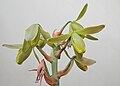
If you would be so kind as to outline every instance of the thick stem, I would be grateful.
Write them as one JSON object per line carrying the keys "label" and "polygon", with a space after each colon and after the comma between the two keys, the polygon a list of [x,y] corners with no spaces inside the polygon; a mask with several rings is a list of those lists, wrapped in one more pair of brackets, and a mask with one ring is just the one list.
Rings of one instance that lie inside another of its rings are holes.
{"label": "thick stem", "polygon": [[54,48],[51,54],[53,58],[53,62],[51,63],[52,69],[52,77],[57,78],[58,80],[58,84],[53,85],[55,86],[59,86],[59,79],[57,76],[58,68],[58,59],[55,55],[55,54],[59,49],[58,45],[57,47]]}
{"label": "thick stem", "polygon": [[[58,60],[55,56],[53,63],[52,61],[52,77],[57,78],[58,66]],[[59,81],[58,79],[58,84],[54,85],[55,86],[59,86]]]}

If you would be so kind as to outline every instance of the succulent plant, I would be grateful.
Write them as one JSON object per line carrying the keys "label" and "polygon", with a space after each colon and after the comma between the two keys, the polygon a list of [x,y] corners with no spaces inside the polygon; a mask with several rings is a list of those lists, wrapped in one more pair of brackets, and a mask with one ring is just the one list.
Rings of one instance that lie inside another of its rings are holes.
{"label": "succulent plant", "polygon": [[[86,48],[85,44],[84,39],[94,40],[98,40],[99,39],[91,35],[99,32],[106,26],[104,25],[100,25],[88,27],[84,27],[80,24],[78,22],[84,15],[86,13],[88,6],[88,4],[85,4],[85,5],[77,18],[73,21],[68,21],[62,28],[59,32],[55,32],[55,30],[53,31],[52,36],[47,32],[46,32],[40,24],[34,24],[29,27],[25,30],[25,37],[23,43],[24,44],[3,44],[3,46],[14,49],[18,49],[18,53],[16,57],[16,63],[20,65],[28,58],[32,51],[33,49],[33,52],[39,64],[38,68],[32,69],[29,71],[36,71],[37,73],[36,82],[40,82],[41,83],[43,76],[45,80],[50,86],[59,86],[59,80],[60,80],[62,76],[64,76],[69,73],[69,72],[72,68],[75,62],[79,69],[84,70],[82,71],[87,71],[88,67],[89,66],[97,62],[93,60],[85,57],[84,54],[86,52]],[[58,69],[58,60],[62,59],[61,55],[63,51],[69,59],[69,62],[67,66],[61,70]],[[49,56],[43,49],[45,45],[49,45],[52,48],[51,53]],[[38,49],[42,55],[43,55],[44,59],[40,60],[39,57],[35,51],[34,48]],[[51,65],[52,70],[52,74],[49,73],[49,69],[47,68],[46,61],[50,62],[52,66]],[[70,48],[72,47],[73,52],[74,50],[74,55],[72,56],[69,55],[69,51],[68,53],[66,47]],[[69,25],[69,32],[65,34],[62,33],[65,28],[67,29],[66,26]],[[45,59],[47,60],[44,60]]]}

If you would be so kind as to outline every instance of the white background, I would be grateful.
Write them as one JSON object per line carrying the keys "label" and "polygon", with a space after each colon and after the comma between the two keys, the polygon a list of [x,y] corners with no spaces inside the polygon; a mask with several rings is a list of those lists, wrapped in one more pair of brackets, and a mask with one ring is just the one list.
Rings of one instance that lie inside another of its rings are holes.
{"label": "white background", "polygon": [[[85,56],[94,59],[97,63],[90,67],[88,71],[84,72],[78,69],[76,65],[75,64],[69,74],[62,78],[60,82],[61,86],[120,86],[120,0],[0,0],[0,86],[39,86],[39,84],[35,84],[34,81],[35,81],[36,73],[34,72],[30,72],[27,70],[38,67],[38,64],[36,60],[32,54],[21,66],[20,66],[15,63],[16,56],[17,52],[17,50],[13,50],[5,48],[1,46],[4,43],[21,43],[23,42],[24,34],[25,29],[31,25],[32,24],[37,23],[41,24],[44,28],[46,30],[51,33],[55,29],[59,30],[68,20],[74,20],[78,15],[83,6],[87,3],[90,5],[86,14],[79,22],[80,23],[85,27],[95,25],[104,24],[106,25],[105,29],[101,32],[97,34],[94,35],[100,39],[96,41],[85,40],[87,49]],[[59,69],[64,68],[68,61],[67,57],[63,54],[61,59],[60,61],[60,65]],[[50,53],[50,50],[47,46],[43,49],[49,53]],[[44,82],[43,81],[43,86],[47,86],[48,85]],[[41,58],[42,60],[42,55],[38,54]],[[72,52],[70,51],[70,52],[72,56]],[[50,64],[48,63],[48,64],[50,68]]]}

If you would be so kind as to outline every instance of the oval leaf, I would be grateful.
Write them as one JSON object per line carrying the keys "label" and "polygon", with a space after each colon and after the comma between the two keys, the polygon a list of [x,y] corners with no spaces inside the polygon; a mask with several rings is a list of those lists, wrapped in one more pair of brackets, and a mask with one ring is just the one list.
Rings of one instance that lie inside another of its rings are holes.
{"label": "oval leaf", "polygon": [[22,46],[22,44],[3,44],[2,46],[13,49],[20,49]]}
{"label": "oval leaf", "polygon": [[75,62],[76,64],[81,70],[86,71],[87,71],[88,68],[87,65],[78,60],[75,59]]}
{"label": "oval leaf", "polygon": [[74,48],[78,53],[84,53],[86,50],[85,45],[83,40],[77,33],[73,33],[72,36],[72,40],[71,41]]}
{"label": "oval leaf", "polygon": [[74,21],[75,22],[71,22],[70,25],[70,32],[69,30],[70,33],[74,31],[78,31],[84,29],[83,26],[78,23]]}
{"label": "oval leaf", "polygon": [[64,41],[70,37],[70,34],[63,34],[65,35],[61,35],[53,38],[48,39],[48,42],[53,42],[54,43]]}
{"label": "oval leaf", "polygon": [[94,34],[99,32],[106,26],[104,25],[97,25],[99,26],[88,27],[80,31],[77,31],[78,34],[87,34],[85,35],[90,34]]}
{"label": "oval leaf", "polygon": [[25,31],[25,37],[26,41],[30,41],[34,39],[37,35],[39,30],[39,25],[38,24],[34,24],[32,25],[27,29]]}
{"label": "oval leaf", "polygon": [[76,21],[80,20],[84,15],[86,13],[88,6],[88,4],[85,4],[85,5],[77,18]]}
{"label": "oval leaf", "polygon": [[85,64],[89,66],[97,62],[94,60],[83,57],[80,61]]}
{"label": "oval leaf", "polygon": [[36,46],[40,38],[40,32],[39,25],[38,24],[35,24],[31,25],[27,30],[26,28],[25,35],[25,40],[29,42],[30,42],[30,43],[32,47]]}
{"label": "oval leaf", "polygon": [[76,54],[75,58],[79,60],[82,58],[83,54],[84,53],[78,53],[75,49],[76,48],[73,48],[74,50],[75,56]]}

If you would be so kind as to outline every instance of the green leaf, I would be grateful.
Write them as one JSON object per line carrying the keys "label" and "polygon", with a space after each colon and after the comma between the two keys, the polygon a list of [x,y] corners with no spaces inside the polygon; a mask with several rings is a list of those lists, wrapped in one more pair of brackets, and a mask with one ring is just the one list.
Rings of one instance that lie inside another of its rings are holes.
{"label": "green leaf", "polygon": [[38,42],[37,46],[41,48],[43,48],[45,46],[46,42],[46,40],[44,40],[40,39]]}
{"label": "green leaf", "polygon": [[90,34],[94,34],[99,32],[106,26],[104,25],[100,25],[96,26],[88,27],[80,31],[77,31],[78,34],[87,34],[85,35]]}
{"label": "green leaf", "polygon": [[2,46],[13,49],[18,49],[22,47],[22,44],[3,44]]}
{"label": "green leaf", "polygon": [[63,34],[65,35],[61,35],[53,38],[48,39],[48,42],[50,42],[54,43],[64,41],[70,37],[70,34]]}
{"label": "green leaf", "polygon": [[74,31],[84,30],[83,29],[85,28],[83,26],[78,23],[74,21],[75,22],[71,22],[70,25],[70,32],[69,30],[70,33]]}
{"label": "green leaf", "polygon": [[79,68],[84,71],[87,71],[88,68],[87,65],[76,59],[75,58],[75,62],[78,67]]}
{"label": "green leaf", "polygon": [[26,41],[30,41],[34,39],[36,37],[39,30],[38,27],[39,29],[39,25],[38,24],[34,24],[32,25],[27,29],[25,31],[25,37]]}
{"label": "green leaf", "polygon": [[76,48],[73,48],[74,50],[75,56],[76,54],[76,59],[80,60],[82,58],[83,54],[84,53],[78,53],[75,49]]}
{"label": "green leaf", "polygon": [[39,25],[38,24],[34,24],[32,25],[27,29],[26,29],[25,33],[25,37],[26,41],[30,42],[30,43],[32,47],[36,46],[40,38],[40,32]]}
{"label": "green leaf", "polygon": [[40,25],[40,32],[45,40],[46,40],[46,43],[53,48],[54,47],[56,46],[52,43],[47,42],[47,39],[51,38],[50,34],[48,32],[44,31],[42,27]]}
{"label": "green leaf", "polygon": [[88,35],[84,36],[88,39],[93,40],[99,40],[97,38],[90,35]]}
{"label": "green leaf", "polygon": [[83,57],[80,61],[85,64],[89,66],[97,62],[95,61],[94,60]]}
{"label": "green leaf", "polygon": [[74,48],[78,53],[84,53],[86,51],[85,44],[83,40],[77,33],[73,33],[72,36],[72,40],[71,41]]}
{"label": "green leaf", "polygon": [[40,32],[45,40],[48,40],[46,39],[51,38],[50,34],[48,32],[44,31],[42,27],[40,25]]}
{"label": "green leaf", "polygon": [[88,4],[86,4],[83,8],[79,15],[75,21],[77,21],[81,19],[83,17],[87,10],[88,6]]}
{"label": "green leaf", "polygon": [[22,64],[29,56],[32,50],[32,48],[30,44],[25,40],[24,41],[24,42],[23,46],[19,49],[16,59],[16,63],[18,64]]}
{"label": "green leaf", "polygon": [[39,30],[36,36],[32,41],[31,39],[31,46],[33,47],[37,45],[39,41],[40,37],[40,32]]}

